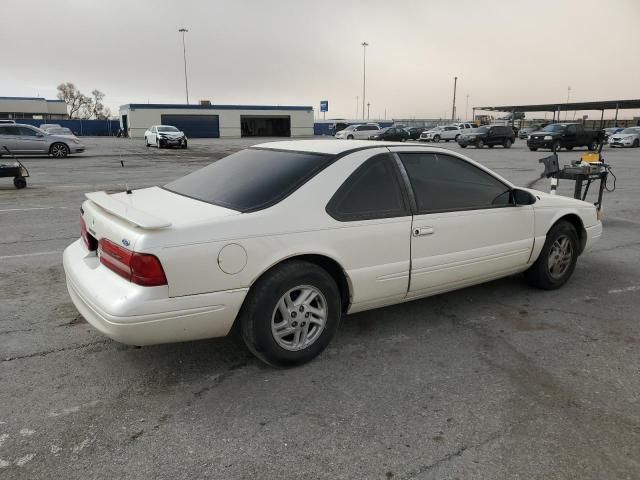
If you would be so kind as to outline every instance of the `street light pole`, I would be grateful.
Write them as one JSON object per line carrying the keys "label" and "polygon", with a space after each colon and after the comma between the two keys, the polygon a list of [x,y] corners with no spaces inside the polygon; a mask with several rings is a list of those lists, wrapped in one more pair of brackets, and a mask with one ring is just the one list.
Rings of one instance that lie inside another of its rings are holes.
{"label": "street light pole", "polygon": [[568,86],[567,91],[567,99],[566,103],[567,103],[565,114],[565,121],[567,120],[568,112],[568,106],[570,98],[571,86]]}
{"label": "street light pole", "polygon": [[457,76],[455,76],[454,79],[453,101],[452,112],[452,117],[451,115],[452,122],[455,121],[455,117],[456,111],[455,113],[456,107],[456,96],[457,80]]}
{"label": "street light pole", "polygon": [[182,35],[183,51],[184,67],[185,83],[186,99],[186,103],[189,104],[188,82],[187,77],[187,73],[186,52],[185,37],[185,33],[189,31],[189,30],[185,28],[182,28],[178,30]]}
{"label": "street light pole", "polygon": [[363,90],[362,113],[362,117],[364,121],[365,111],[365,103],[366,85],[366,48],[369,44],[367,42],[363,42],[362,41],[361,46],[363,46]]}
{"label": "street light pole", "polygon": [[368,101],[367,106],[367,120],[369,120],[369,114],[370,104]]}

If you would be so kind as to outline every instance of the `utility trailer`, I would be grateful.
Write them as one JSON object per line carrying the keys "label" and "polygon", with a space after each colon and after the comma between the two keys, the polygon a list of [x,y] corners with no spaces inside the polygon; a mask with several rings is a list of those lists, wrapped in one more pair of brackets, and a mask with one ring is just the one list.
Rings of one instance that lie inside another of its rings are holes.
{"label": "utility trailer", "polygon": [[[13,184],[16,189],[22,189],[27,186],[27,182],[26,178],[29,177],[29,173],[25,166],[18,160],[14,157],[12,163],[3,163],[0,159],[0,178],[13,178]],[[3,147],[3,150],[11,154],[8,148]]]}

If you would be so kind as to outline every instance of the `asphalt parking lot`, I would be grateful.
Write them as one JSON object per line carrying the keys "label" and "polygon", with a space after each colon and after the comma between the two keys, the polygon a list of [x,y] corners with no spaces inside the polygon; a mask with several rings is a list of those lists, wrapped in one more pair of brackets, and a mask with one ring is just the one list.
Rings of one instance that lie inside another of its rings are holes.
{"label": "asphalt parking lot", "polygon": [[[22,159],[31,172],[28,189],[15,191],[10,179],[0,179],[0,478],[31,479],[149,478],[382,479],[640,479],[640,149],[605,149],[605,159],[614,166],[618,189],[605,197],[603,240],[579,259],[573,278],[563,289],[550,292],[532,290],[517,276],[439,296],[347,317],[329,349],[313,362],[297,369],[279,370],[267,368],[229,338],[137,348],[121,345],[92,330],[76,311],[67,294],[61,262],[62,249],[79,236],[79,207],[86,191],[138,188],[164,183],[258,140],[191,140],[189,150],[147,150],[141,140],[84,137],[87,153],[59,161],[42,157]],[[535,182],[542,170],[537,160],[548,152],[529,152],[519,139],[512,149],[467,149],[463,152],[520,185],[548,190],[547,180]],[[561,153],[561,164],[580,156],[576,150]],[[571,194],[569,182],[560,184],[560,193]],[[453,142],[438,145],[458,150]]]}

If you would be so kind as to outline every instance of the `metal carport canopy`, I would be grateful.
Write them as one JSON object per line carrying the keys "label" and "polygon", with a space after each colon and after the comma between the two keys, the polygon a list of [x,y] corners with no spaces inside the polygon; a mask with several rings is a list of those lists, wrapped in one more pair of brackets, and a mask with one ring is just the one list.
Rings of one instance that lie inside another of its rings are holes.
{"label": "metal carport canopy", "polygon": [[632,99],[630,100],[613,100],[601,101],[579,102],[562,102],[546,104],[528,105],[494,106],[473,107],[474,110],[513,112],[549,112],[566,111],[599,110],[636,109],[640,109],[640,99]]}

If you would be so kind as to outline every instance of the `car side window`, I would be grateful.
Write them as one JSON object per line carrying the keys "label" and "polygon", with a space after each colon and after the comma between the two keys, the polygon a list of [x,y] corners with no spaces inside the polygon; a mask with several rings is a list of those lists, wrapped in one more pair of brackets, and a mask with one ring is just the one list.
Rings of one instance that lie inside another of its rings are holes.
{"label": "car side window", "polygon": [[387,154],[380,154],[369,159],[351,174],[339,188],[328,203],[326,209],[327,213],[337,220],[342,221],[354,221],[409,216],[410,212],[405,201],[397,170],[392,157]]}
{"label": "car side window", "polygon": [[426,153],[400,153],[399,156],[407,172],[414,194],[419,214],[449,211],[494,208],[510,205],[510,188],[502,182],[481,169],[459,158],[444,154]]}
{"label": "car side window", "polygon": [[567,134],[570,135],[574,135],[577,133],[577,129],[576,125],[569,125],[567,129]]}
{"label": "car side window", "polygon": [[18,133],[19,135],[24,136],[36,136],[38,132],[27,127],[17,127]]}

